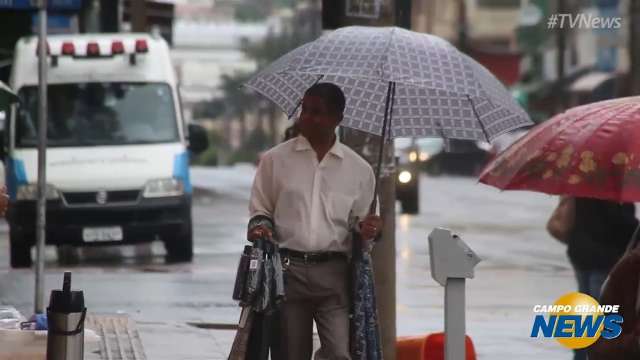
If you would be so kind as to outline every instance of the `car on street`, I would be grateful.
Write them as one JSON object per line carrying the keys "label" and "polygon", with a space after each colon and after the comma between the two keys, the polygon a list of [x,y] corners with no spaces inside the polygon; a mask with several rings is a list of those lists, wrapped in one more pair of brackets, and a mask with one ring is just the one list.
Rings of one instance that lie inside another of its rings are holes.
{"label": "car on street", "polygon": [[394,144],[396,163],[396,199],[400,202],[402,213],[415,214],[419,213],[419,195],[420,191],[419,180],[421,169],[431,158],[442,151],[443,147],[443,143],[442,139],[436,138],[395,138]]}

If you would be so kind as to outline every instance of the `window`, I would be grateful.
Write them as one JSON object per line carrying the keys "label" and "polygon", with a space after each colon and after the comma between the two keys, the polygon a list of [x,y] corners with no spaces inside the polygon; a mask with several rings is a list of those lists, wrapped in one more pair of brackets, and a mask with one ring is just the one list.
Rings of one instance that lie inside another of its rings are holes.
{"label": "window", "polygon": [[[116,82],[112,83],[77,83],[48,85],[48,122],[47,126],[48,146],[57,147],[90,146],[161,143],[179,141],[178,128],[172,92],[168,84],[150,83],[131,83]],[[17,117],[16,140],[16,147],[37,147],[37,126],[38,90],[36,86],[23,87],[19,92],[21,103]]]}

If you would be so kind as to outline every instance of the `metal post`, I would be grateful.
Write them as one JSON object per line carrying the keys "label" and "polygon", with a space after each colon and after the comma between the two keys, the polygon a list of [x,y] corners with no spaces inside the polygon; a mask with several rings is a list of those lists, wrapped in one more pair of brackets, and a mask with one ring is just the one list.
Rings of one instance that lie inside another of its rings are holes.
{"label": "metal post", "polygon": [[463,360],[466,358],[465,337],[465,278],[448,278],[446,283],[445,290],[445,360]]}
{"label": "metal post", "polygon": [[147,22],[146,15],[145,0],[132,0],[130,4],[130,11],[132,30],[134,32],[147,32]]}
{"label": "metal post", "polygon": [[474,267],[480,262],[480,258],[473,251],[461,238],[447,229],[435,228],[429,236],[429,250],[431,273],[432,277],[441,285],[445,287],[445,360],[464,360],[466,355],[465,294],[465,279],[474,277]]}
{"label": "metal post", "polygon": [[[395,352],[397,331],[396,324],[396,276],[395,267],[396,263],[395,220],[395,203],[396,199],[395,188],[395,176],[383,176],[380,182],[380,214],[383,220],[382,238],[376,245],[372,254],[375,279],[376,300],[378,307],[378,318],[380,326],[380,334],[384,358],[386,360],[396,360]],[[393,142],[386,145],[386,152],[393,151]]]}
{"label": "metal post", "polygon": [[46,168],[47,118],[47,18],[47,0],[40,0],[39,17],[39,69],[38,73],[39,81],[38,132],[38,192],[37,209],[36,238],[37,242],[36,251],[36,272],[35,277],[36,281],[35,298],[35,313],[44,313],[44,263],[46,212]]}
{"label": "metal post", "polygon": [[[567,30],[564,28],[568,25],[560,23],[562,25],[557,27],[556,34],[557,56],[556,71],[557,69],[557,89],[556,91],[558,102],[559,111],[564,111],[567,107],[567,98],[565,95],[565,60],[566,42]],[[568,9],[566,5],[566,0],[559,0],[557,4],[557,14],[564,14],[568,13]]]}

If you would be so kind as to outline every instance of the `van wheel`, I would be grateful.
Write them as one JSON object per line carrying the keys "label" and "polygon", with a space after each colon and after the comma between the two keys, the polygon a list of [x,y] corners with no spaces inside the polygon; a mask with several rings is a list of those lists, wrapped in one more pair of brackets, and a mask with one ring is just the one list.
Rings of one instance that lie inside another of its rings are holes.
{"label": "van wheel", "polygon": [[187,262],[191,262],[193,259],[193,237],[191,223],[189,220],[188,229],[174,237],[170,238],[164,240],[165,248],[167,253],[166,262],[170,263]]}
{"label": "van wheel", "polygon": [[31,267],[32,263],[31,254],[31,246],[27,244],[26,240],[19,231],[16,230],[12,227],[10,227],[9,237],[10,247],[10,264],[12,268],[26,268]]}

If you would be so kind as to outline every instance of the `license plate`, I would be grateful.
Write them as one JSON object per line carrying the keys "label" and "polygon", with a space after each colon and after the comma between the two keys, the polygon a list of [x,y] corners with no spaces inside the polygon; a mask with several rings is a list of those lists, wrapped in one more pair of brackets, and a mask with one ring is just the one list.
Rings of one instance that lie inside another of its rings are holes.
{"label": "license plate", "polygon": [[116,241],[123,241],[123,234],[121,226],[114,226],[112,227],[106,227],[84,228],[83,231],[83,241],[88,242]]}

